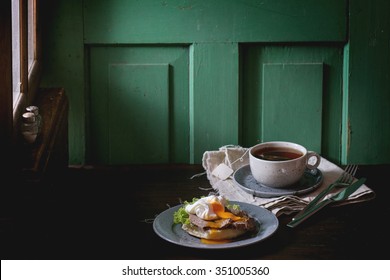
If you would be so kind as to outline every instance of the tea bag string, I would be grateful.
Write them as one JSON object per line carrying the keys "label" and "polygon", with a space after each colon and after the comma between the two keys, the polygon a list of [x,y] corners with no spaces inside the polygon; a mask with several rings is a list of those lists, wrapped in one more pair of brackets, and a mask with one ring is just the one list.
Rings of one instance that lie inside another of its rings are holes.
{"label": "tea bag string", "polygon": [[235,160],[236,161],[230,162],[229,156],[228,158],[227,156],[227,160],[230,167],[232,168],[233,164],[234,164],[239,161],[242,162],[244,161],[244,158],[247,153],[248,153],[249,149],[247,149],[243,154],[243,155]]}
{"label": "tea bag string", "polygon": [[204,171],[204,172],[196,174],[195,174],[189,178],[191,179],[202,176],[202,175],[206,175],[207,173],[207,171]]}

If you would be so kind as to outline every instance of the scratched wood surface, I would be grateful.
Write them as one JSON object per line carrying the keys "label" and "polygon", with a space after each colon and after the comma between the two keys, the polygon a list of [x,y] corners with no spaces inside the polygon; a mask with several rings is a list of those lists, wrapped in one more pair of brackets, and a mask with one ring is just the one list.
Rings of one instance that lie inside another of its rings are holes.
{"label": "scratched wood surface", "polygon": [[345,0],[295,1],[259,1],[255,0],[235,1],[216,0],[212,1],[184,1],[180,0],[168,1],[155,1],[151,0],[135,1],[112,0],[107,7],[107,1],[84,0],[84,13],[85,43],[159,43],[218,42],[264,42],[287,41],[344,41],[346,36],[346,23],[345,18],[347,6]]}
{"label": "scratched wood surface", "polygon": [[206,175],[190,178],[204,171],[201,165],[132,165],[125,167],[73,167],[63,176],[58,176],[46,186],[29,185],[20,185],[16,188],[8,188],[9,194],[0,196],[0,259],[94,259],[111,260],[146,259],[277,259],[288,260],[298,259],[305,260],[322,259],[326,260],[355,259],[370,260],[387,259],[390,246],[388,235],[386,214],[390,211],[388,200],[390,187],[386,184],[390,165],[360,166],[356,176],[367,178],[366,184],[376,192],[377,197],[370,201],[338,207],[325,208],[293,230],[285,225],[291,220],[292,215],[278,217],[280,226],[271,237],[258,243],[243,247],[225,250],[204,250],[189,248],[170,243],[157,235],[153,229],[153,219],[164,210],[196,197],[210,194],[210,185]]}

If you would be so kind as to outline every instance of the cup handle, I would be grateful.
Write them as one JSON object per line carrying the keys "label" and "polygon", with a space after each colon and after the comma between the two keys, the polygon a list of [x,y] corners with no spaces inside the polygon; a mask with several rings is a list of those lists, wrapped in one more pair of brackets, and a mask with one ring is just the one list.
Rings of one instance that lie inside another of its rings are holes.
{"label": "cup handle", "polygon": [[[318,167],[320,163],[321,159],[321,157],[316,153],[312,151],[308,151],[307,154],[307,160],[306,164],[307,168],[311,170],[312,169],[314,169]],[[316,159],[315,163],[313,164],[309,164],[309,159],[313,157],[317,158]]]}

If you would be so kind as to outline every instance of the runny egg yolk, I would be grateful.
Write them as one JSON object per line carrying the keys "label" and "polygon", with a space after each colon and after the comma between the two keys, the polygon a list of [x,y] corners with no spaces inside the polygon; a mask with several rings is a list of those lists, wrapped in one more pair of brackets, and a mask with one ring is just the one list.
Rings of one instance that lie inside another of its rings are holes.
{"label": "runny egg yolk", "polygon": [[213,210],[218,216],[218,217],[223,218],[228,218],[233,220],[234,221],[240,220],[242,218],[238,216],[237,216],[230,212],[226,212],[224,206],[219,202],[215,200],[214,199],[211,203],[211,206]]}

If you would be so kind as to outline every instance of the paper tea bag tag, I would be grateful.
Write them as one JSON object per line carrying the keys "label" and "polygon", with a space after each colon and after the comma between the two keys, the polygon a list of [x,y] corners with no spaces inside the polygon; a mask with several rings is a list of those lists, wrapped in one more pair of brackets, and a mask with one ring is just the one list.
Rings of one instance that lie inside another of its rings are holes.
{"label": "paper tea bag tag", "polygon": [[221,163],[213,170],[211,174],[216,177],[222,180],[226,180],[227,178],[233,174],[233,170],[230,167],[223,163]]}

